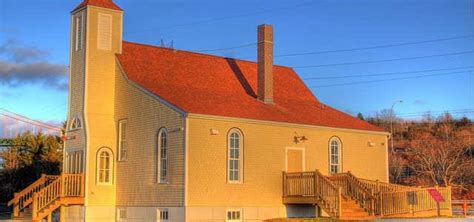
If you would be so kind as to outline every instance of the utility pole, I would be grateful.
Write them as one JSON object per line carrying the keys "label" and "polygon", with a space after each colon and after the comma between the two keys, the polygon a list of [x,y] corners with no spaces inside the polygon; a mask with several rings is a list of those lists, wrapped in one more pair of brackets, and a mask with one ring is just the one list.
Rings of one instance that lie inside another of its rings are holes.
{"label": "utility pole", "polygon": [[394,153],[394,141],[393,128],[394,112],[394,107],[397,103],[401,103],[403,102],[402,100],[398,100],[394,102],[391,107],[390,112],[391,110],[390,117],[390,125],[391,141],[391,153]]}

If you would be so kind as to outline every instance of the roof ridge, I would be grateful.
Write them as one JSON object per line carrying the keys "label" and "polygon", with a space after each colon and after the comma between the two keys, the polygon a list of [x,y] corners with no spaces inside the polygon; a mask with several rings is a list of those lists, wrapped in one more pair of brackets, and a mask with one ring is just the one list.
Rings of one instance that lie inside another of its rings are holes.
{"label": "roof ridge", "polygon": [[[126,43],[144,46],[146,47],[157,48],[172,51],[182,52],[191,54],[195,54],[197,56],[205,56],[223,59],[232,59],[237,61],[249,63],[253,63],[257,64],[257,61],[252,61],[243,59],[228,57],[210,54],[208,54],[200,52],[196,52],[188,50],[177,49],[164,47],[148,44],[133,42],[123,40],[124,43]],[[293,69],[293,68],[289,66],[279,65],[273,65],[276,67],[294,70]]]}

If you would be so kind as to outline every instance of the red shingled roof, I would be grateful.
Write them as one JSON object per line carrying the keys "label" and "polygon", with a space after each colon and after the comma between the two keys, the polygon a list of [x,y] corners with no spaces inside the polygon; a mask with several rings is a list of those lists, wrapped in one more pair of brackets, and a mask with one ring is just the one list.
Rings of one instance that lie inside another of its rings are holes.
{"label": "red shingled roof", "polygon": [[257,66],[255,62],[251,62],[209,55],[133,43],[123,42],[123,53],[117,56],[128,78],[153,93],[186,112],[191,113],[253,119],[342,128],[376,131],[384,131],[379,128],[321,103],[311,92],[295,72],[290,67],[274,66],[274,105],[265,104],[256,99],[257,85]]}
{"label": "red shingled roof", "polygon": [[72,11],[74,11],[78,9],[89,5],[106,8],[122,11],[122,9],[118,6],[111,0],[85,0]]}

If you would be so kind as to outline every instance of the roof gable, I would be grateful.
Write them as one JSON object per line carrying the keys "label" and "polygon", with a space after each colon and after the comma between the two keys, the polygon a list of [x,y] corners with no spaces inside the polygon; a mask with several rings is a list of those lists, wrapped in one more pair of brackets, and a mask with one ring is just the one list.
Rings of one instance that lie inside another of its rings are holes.
{"label": "roof gable", "polygon": [[256,99],[257,85],[257,64],[253,62],[171,49],[126,42],[123,42],[123,53],[117,56],[128,78],[138,84],[172,104],[187,112],[192,113],[281,122],[365,130],[382,131],[381,129],[323,104],[316,98],[291,67],[274,66],[274,104],[266,104]]}

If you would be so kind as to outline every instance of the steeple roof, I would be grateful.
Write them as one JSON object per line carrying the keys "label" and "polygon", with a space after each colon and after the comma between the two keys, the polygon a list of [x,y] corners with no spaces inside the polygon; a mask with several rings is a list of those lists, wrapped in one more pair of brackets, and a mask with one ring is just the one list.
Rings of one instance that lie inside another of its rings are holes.
{"label": "steeple roof", "polygon": [[116,10],[123,11],[122,9],[113,2],[113,0],[85,0],[72,11],[74,11],[78,9],[89,5],[94,6],[105,8],[113,9]]}

